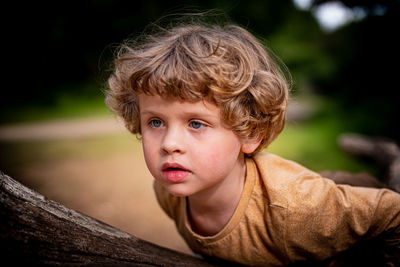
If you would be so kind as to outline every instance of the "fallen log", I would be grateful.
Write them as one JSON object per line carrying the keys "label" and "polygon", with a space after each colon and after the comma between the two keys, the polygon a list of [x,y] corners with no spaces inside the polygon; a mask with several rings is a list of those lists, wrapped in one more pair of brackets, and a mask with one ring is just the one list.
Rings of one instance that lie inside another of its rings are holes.
{"label": "fallen log", "polygon": [[343,171],[337,171],[328,170],[319,172],[322,176],[332,180],[337,184],[345,184],[353,186],[358,186],[376,188],[389,188],[389,187],[370,174],[365,172],[357,173],[351,173]]}
{"label": "fallen log", "polygon": [[7,262],[14,266],[30,266],[34,265],[49,266],[59,265],[64,266],[220,266],[224,263],[213,263],[159,246],[137,238],[102,222],[61,205],[24,186],[8,176],[0,172],[0,249],[2,265]]}
{"label": "fallen log", "polygon": [[[0,254],[3,266],[140,266],[242,266],[235,263],[212,259],[205,260],[164,248],[137,238],[100,221],[65,207],[24,186],[8,176],[0,172]],[[372,261],[365,258],[366,250],[368,255],[385,255],[383,243],[376,242],[369,244],[363,244],[324,262],[298,262],[290,266],[350,266],[348,264],[368,263]],[[379,262],[384,262],[380,256]]]}
{"label": "fallen log", "polygon": [[400,148],[394,141],[383,138],[377,138],[369,137],[357,134],[341,134],[338,139],[338,144],[340,148],[349,154],[355,157],[368,160],[377,166],[381,170],[380,181],[389,188],[398,192],[400,192]]}

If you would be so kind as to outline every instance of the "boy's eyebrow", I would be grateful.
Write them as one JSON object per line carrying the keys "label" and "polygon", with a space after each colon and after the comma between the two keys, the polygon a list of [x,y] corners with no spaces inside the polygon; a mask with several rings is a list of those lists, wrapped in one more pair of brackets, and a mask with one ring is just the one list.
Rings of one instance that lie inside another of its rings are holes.
{"label": "boy's eyebrow", "polygon": [[[180,113],[181,118],[182,117],[198,117],[202,118],[202,117],[210,119],[217,119],[215,115],[216,114],[214,114],[210,112],[195,111],[191,111],[187,112],[184,111]],[[143,110],[145,111],[141,111],[140,114],[145,115],[152,115],[161,116],[165,115],[164,113],[151,110]]]}
{"label": "boy's eyebrow", "polygon": [[213,113],[209,112],[193,111],[189,111],[191,112],[182,112],[181,114],[184,116],[194,117],[198,116],[215,117],[215,115]]}
{"label": "boy's eyebrow", "polygon": [[140,114],[140,115],[145,114],[149,114],[151,115],[156,114],[160,114],[157,112],[146,110],[142,111],[141,109]]}

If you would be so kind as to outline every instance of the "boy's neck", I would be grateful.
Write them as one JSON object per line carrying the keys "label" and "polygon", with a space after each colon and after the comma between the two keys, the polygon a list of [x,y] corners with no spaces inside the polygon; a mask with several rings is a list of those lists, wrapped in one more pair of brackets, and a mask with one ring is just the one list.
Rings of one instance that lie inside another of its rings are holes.
{"label": "boy's neck", "polygon": [[187,211],[189,220],[193,231],[201,235],[208,236],[217,234],[228,223],[235,211],[239,203],[245,183],[246,171],[245,159],[243,157],[238,167],[238,171],[236,177],[226,180],[217,187],[212,190],[204,191],[188,197],[188,209]]}

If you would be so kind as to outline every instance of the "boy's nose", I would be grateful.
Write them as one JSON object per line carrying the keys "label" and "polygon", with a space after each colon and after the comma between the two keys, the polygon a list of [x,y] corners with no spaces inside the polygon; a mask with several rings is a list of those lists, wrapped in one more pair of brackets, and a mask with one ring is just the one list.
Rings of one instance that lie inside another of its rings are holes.
{"label": "boy's nose", "polygon": [[184,134],[178,129],[174,128],[176,129],[168,129],[163,139],[162,145],[162,149],[164,153],[170,154],[175,153],[183,153],[185,152],[184,145]]}

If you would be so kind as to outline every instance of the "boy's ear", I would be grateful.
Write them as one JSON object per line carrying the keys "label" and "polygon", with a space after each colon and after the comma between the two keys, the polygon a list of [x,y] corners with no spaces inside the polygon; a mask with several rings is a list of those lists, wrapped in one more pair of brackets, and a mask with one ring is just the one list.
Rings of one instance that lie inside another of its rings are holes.
{"label": "boy's ear", "polygon": [[260,144],[262,140],[262,138],[258,138],[260,139],[252,140],[247,140],[243,142],[241,149],[242,152],[246,154],[250,154],[254,152],[258,147]]}

